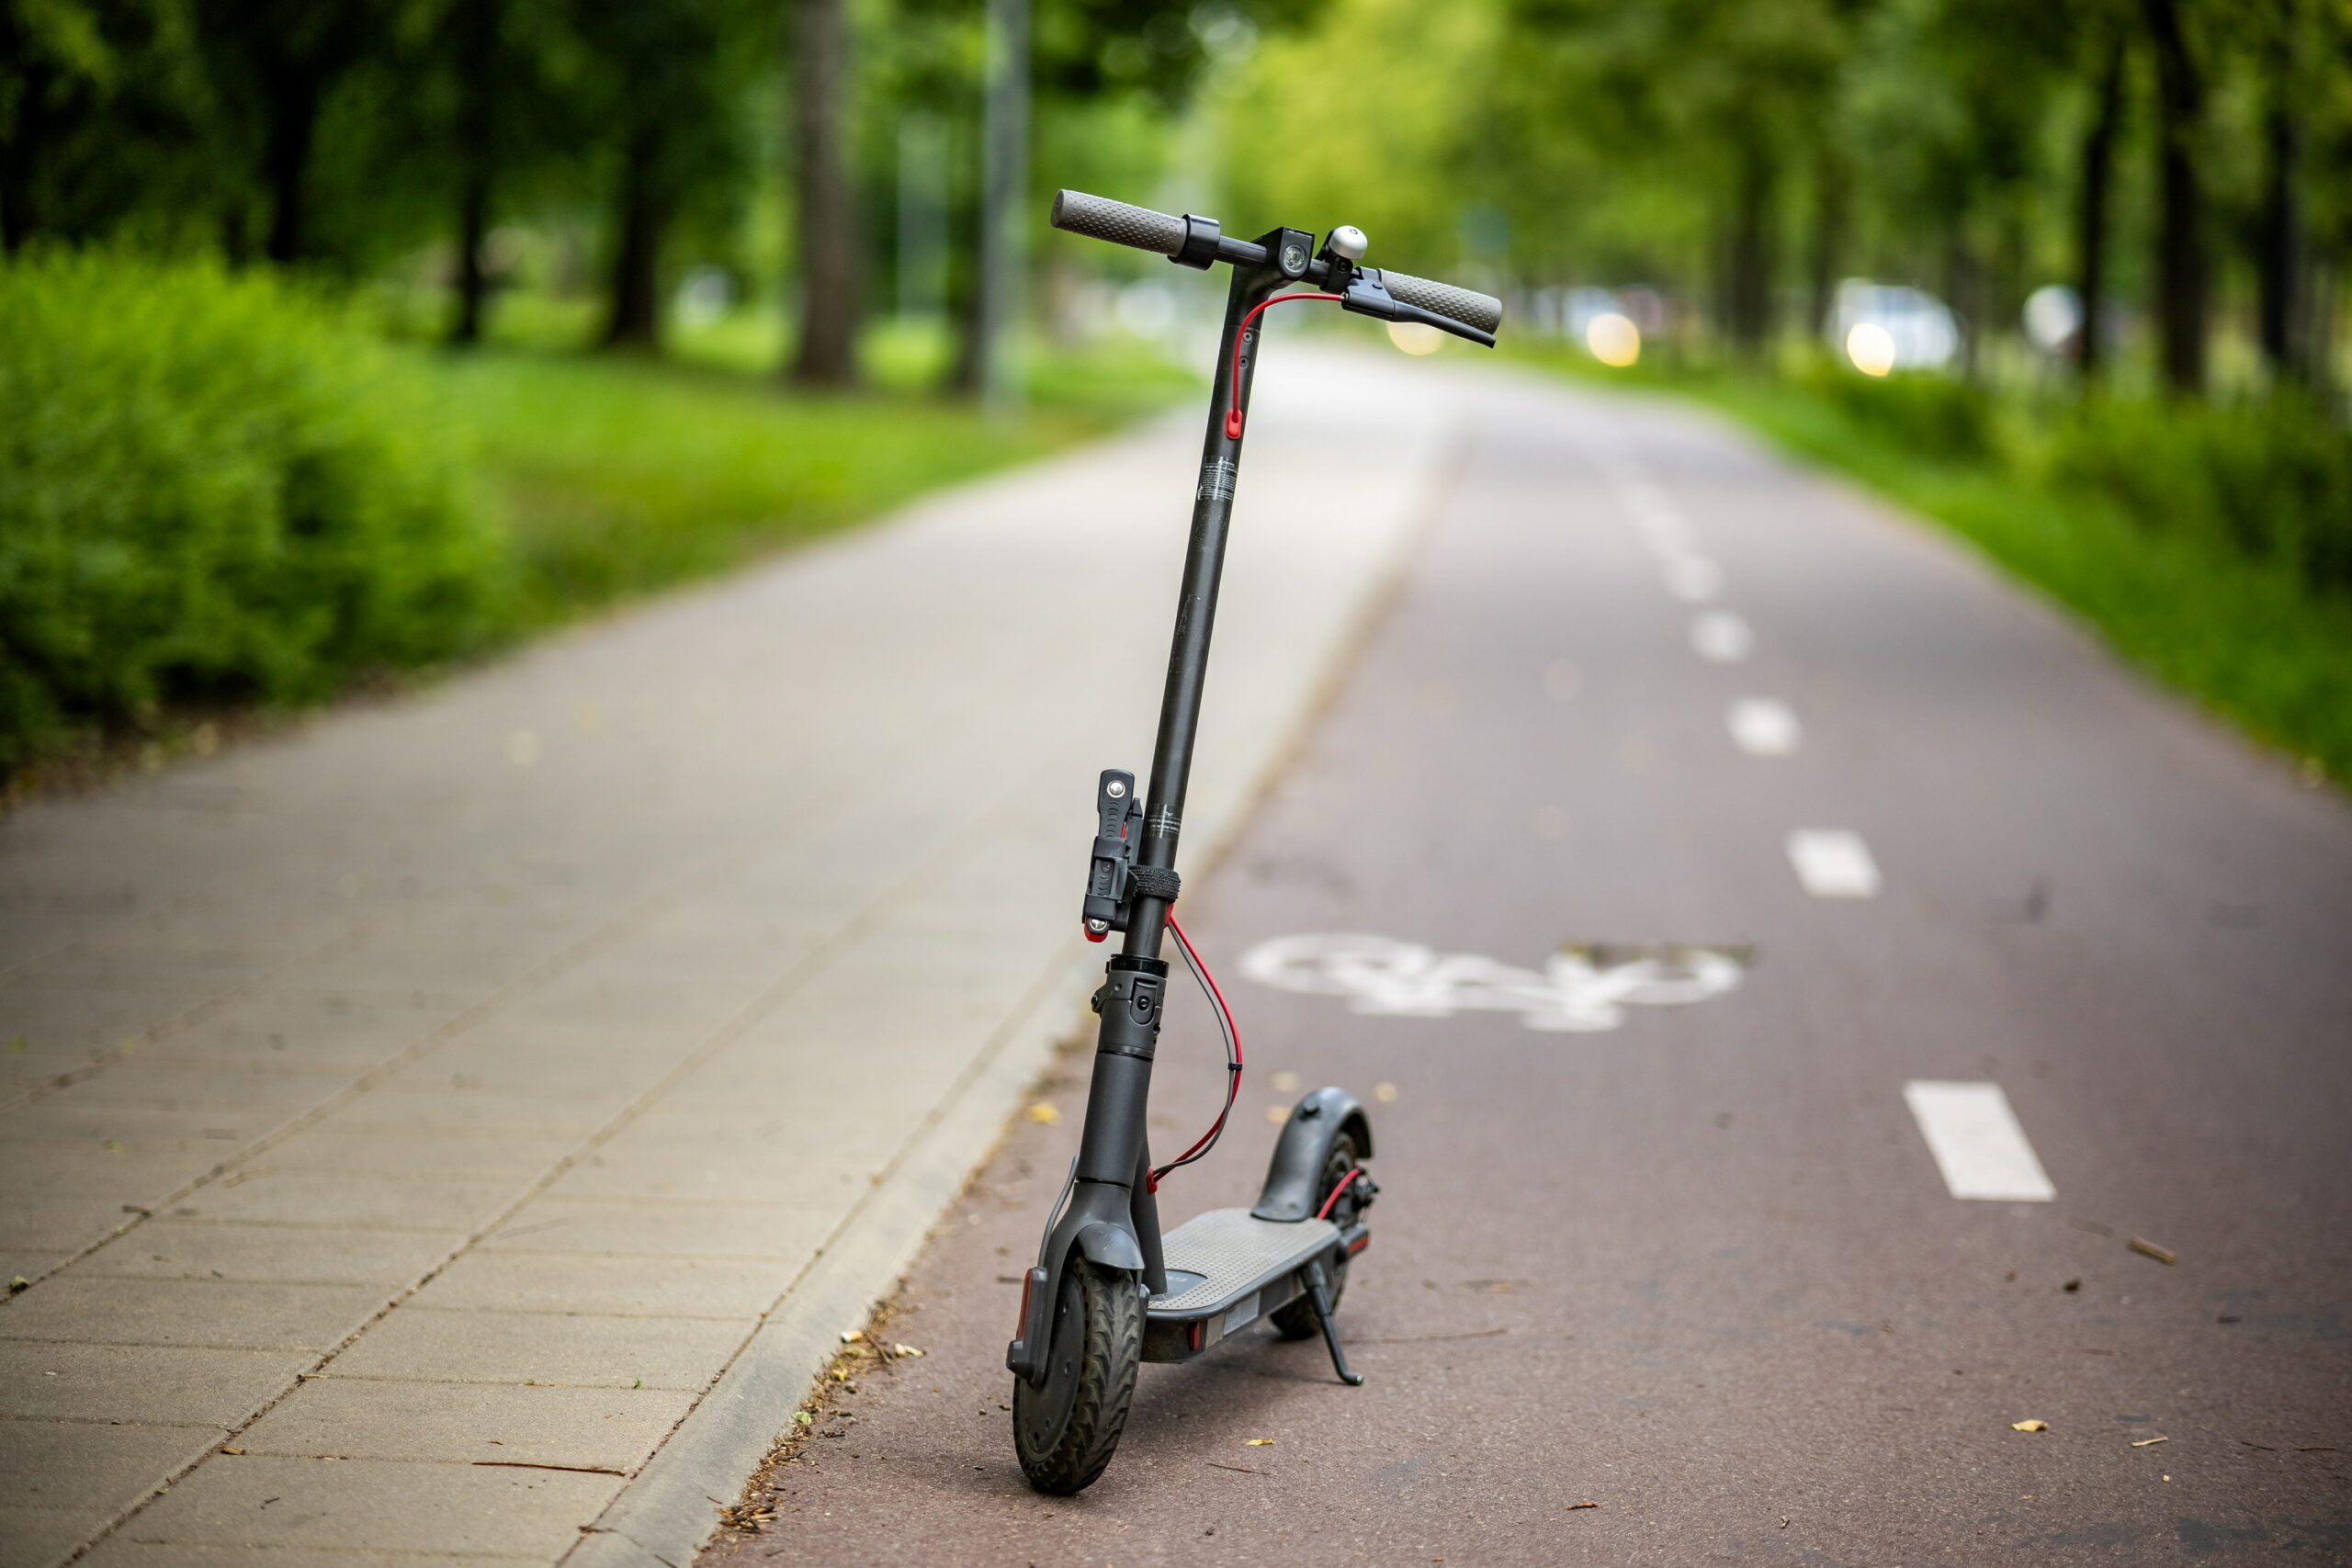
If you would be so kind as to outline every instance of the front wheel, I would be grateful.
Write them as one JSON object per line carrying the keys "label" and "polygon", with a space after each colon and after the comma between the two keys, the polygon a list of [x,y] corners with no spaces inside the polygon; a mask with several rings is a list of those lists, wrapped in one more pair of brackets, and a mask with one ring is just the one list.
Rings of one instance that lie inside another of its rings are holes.
{"label": "front wheel", "polygon": [[1064,1269],[1051,1327],[1045,1375],[1040,1384],[1016,1378],[1012,1405],[1016,1450],[1024,1473],[1034,1488],[1051,1495],[1072,1495],[1094,1482],[1107,1466],[1120,1438],[1131,1403],[1140,1359],[1143,1322],[1142,1293],[1134,1276],[1073,1257]]}

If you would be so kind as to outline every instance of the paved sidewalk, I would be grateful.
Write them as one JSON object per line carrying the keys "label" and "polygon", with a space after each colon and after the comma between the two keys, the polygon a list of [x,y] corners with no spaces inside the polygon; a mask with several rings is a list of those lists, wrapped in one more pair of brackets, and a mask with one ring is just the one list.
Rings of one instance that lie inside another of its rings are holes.
{"label": "paved sidewalk", "polygon": [[[1147,764],[1198,438],[1193,417],[934,500],[886,525],[566,637],[446,688],[0,822],[0,1275],[31,1281],[0,1307],[0,1564],[162,1563],[650,1562],[689,1551],[786,1419],[831,1339],[895,1279],[1077,1014],[1091,964],[1074,920],[1094,771]],[[1262,379],[1187,829],[1189,864],[1229,835],[1402,557],[1444,460],[1444,378],[1388,359],[1283,343]]]}

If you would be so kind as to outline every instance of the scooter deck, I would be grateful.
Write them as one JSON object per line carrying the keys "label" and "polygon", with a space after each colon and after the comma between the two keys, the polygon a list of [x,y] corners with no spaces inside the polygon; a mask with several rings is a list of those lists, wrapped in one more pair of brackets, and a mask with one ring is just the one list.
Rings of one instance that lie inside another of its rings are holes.
{"label": "scooter deck", "polygon": [[1262,1315],[1286,1305],[1306,1292],[1305,1266],[1340,1245],[1340,1230],[1328,1220],[1266,1221],[1238,1208],[1207,1211],[1165,1235],[1162,1245],[1170,1290],[1148,1303],[1143,1359],[1175,1362],[1187,1359]]}

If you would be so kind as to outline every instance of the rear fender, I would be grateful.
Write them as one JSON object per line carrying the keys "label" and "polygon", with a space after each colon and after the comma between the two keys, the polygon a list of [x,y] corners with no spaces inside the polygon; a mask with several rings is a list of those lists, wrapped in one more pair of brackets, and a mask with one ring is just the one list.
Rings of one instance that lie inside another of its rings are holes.
{"label": "rear fender", "polygon": [[1369,1158],[1374,1152],[1368,1117],[1355,1097],[1334,1086],[1311,1090],[1295,1105],[1279,1137],[1259,1201],[1251,1212],[1255,1218],[1293,1223],[1312,1217],[1325,1194],[1317,1189],[1333,1144],[1343,1134],[1352,1134],[1358,1157]]}

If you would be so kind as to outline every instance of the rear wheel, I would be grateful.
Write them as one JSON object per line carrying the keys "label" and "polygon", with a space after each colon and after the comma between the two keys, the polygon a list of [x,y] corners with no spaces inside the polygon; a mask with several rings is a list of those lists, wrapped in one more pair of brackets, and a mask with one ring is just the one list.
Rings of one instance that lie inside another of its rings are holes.
{"label": "rear wheel", "polygon": [[1096,1480],[1113,1457],[1129,1411],[1140,1358],[1143,1319],[1142,1295],[1135,1276],[1073,1257],[1063,1270],[1058,1298],[1055,1304],[1045,1375],[1041,1384],[1016,1378],[1013,1403],[1015,1446],[1025,1475],[1035,1489],[1053,1495],[1074,1495]]}
{"label": "rear wheel", "polygon": [[[1342,1134],[1333,1141],[1315,1190],[1317,1208],[1360,1163],[1354,1138],[1351,1134]],[[1271,1320],[1283,1338],[1303,1339],[1320,1333],[1310,1295],[1303,1295],[1272,1314]],[[1324,1265],[1333,1309],[1337,1309],[1347,1280],[1349,1260],[1344,1253],[1338,1253]],[[1354,1223],[1359,1207],[1351,1189],[1341,1193],[1327,1216],[1343,1231]]]}

